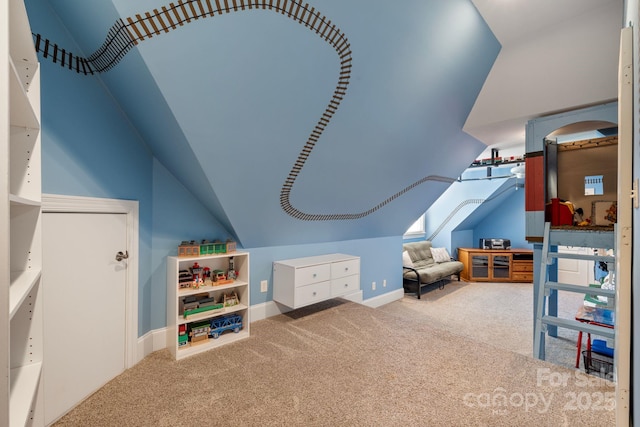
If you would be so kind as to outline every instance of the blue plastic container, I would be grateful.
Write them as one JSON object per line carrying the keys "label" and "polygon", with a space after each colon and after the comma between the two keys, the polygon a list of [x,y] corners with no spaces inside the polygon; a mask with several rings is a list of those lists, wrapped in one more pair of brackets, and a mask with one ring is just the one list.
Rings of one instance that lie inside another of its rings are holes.
{"label": "blue plastic container", "polygon": [[605,355],[611,357],[613,357],[614,353],[614,349],[607,346],[606,340],[594,339],[592,342],[591,348],[592,352],[599,354]]}

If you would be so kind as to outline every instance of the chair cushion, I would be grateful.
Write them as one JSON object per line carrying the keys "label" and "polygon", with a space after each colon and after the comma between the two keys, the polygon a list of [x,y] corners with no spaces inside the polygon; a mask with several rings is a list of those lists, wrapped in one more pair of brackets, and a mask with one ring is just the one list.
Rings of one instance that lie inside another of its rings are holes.
{"label": "chair cushion", "polygon": [[[435,263],[427,268],[417,269],[420,278],[420,282],[426,284],[431,283],[461,272],[464,267],[461,261],[450,261],[449,262],[437,264]],[[412,280],[416,280],[416,275],[413,271],[405,270],[402,277]]]}
{"label": "chair cushion", "polygon": [[439,248],[433,248],[432,246],[431,250],[432,256],[435,262],[438,263],[447,262],[451,260],[451,258],[446,248],[443,247]]}
{"label": "chair cushion", "polygon": [[406,267],[410,267],[413,268],[414,266],[413,262],[410,257],[408,252],[407,251],[403,251],[402,255],[403,259],[403,263],[402,265]]}
{"label": "chair cushion", "polygon": [[435,263],[432,256],[431,249],[432,245],[430,241],[421,241],[419,242],[415,242],[407,243],[403,245],[403,250],[407,251],[414,265],[414,268],[419,268],[431,265]]}

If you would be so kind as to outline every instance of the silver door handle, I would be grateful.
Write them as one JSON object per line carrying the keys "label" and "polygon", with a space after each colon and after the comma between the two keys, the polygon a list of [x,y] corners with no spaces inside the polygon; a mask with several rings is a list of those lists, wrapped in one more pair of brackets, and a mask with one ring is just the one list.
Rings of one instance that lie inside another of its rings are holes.
{"label": "silver door handle", "polygon": [[124,259],[128,259],[129,256],[128,251],[124,251],[126,252],[124,253],[121,251],[119,251],[116,255],[115,257],[116,261],[121,261]]}

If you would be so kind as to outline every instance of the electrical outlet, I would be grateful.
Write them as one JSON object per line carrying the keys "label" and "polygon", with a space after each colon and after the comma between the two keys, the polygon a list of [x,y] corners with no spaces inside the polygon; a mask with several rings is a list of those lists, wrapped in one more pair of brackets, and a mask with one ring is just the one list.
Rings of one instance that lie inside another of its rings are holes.
{"label": "electrical outlet", "polygon": [[260,288],[263,293],[268,291],[268,281],[266,280],[262,280],[260,283]]}
{"label": "electrical outlet", "polygon": [[383,281],[383,287],[386,287],[387,286],[387,282],[385,278]]}
{"label": "electrical outlet", "polygon": [[376,288],[376,282],[374,282],[376,281],[372,282],[372,290],[374,290],[375,292]]}

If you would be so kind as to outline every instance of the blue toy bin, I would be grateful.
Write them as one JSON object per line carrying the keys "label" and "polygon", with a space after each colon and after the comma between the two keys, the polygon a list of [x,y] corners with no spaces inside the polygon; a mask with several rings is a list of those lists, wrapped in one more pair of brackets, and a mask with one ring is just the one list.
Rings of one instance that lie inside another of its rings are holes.
{"label": "blue toy bin", "polygon": [[598,339],[594,339],[591,348],[592,352],[604,355],[611,357],[613,357],[614,353],[614,349],[607,346],[607,344],[605,340]]}

